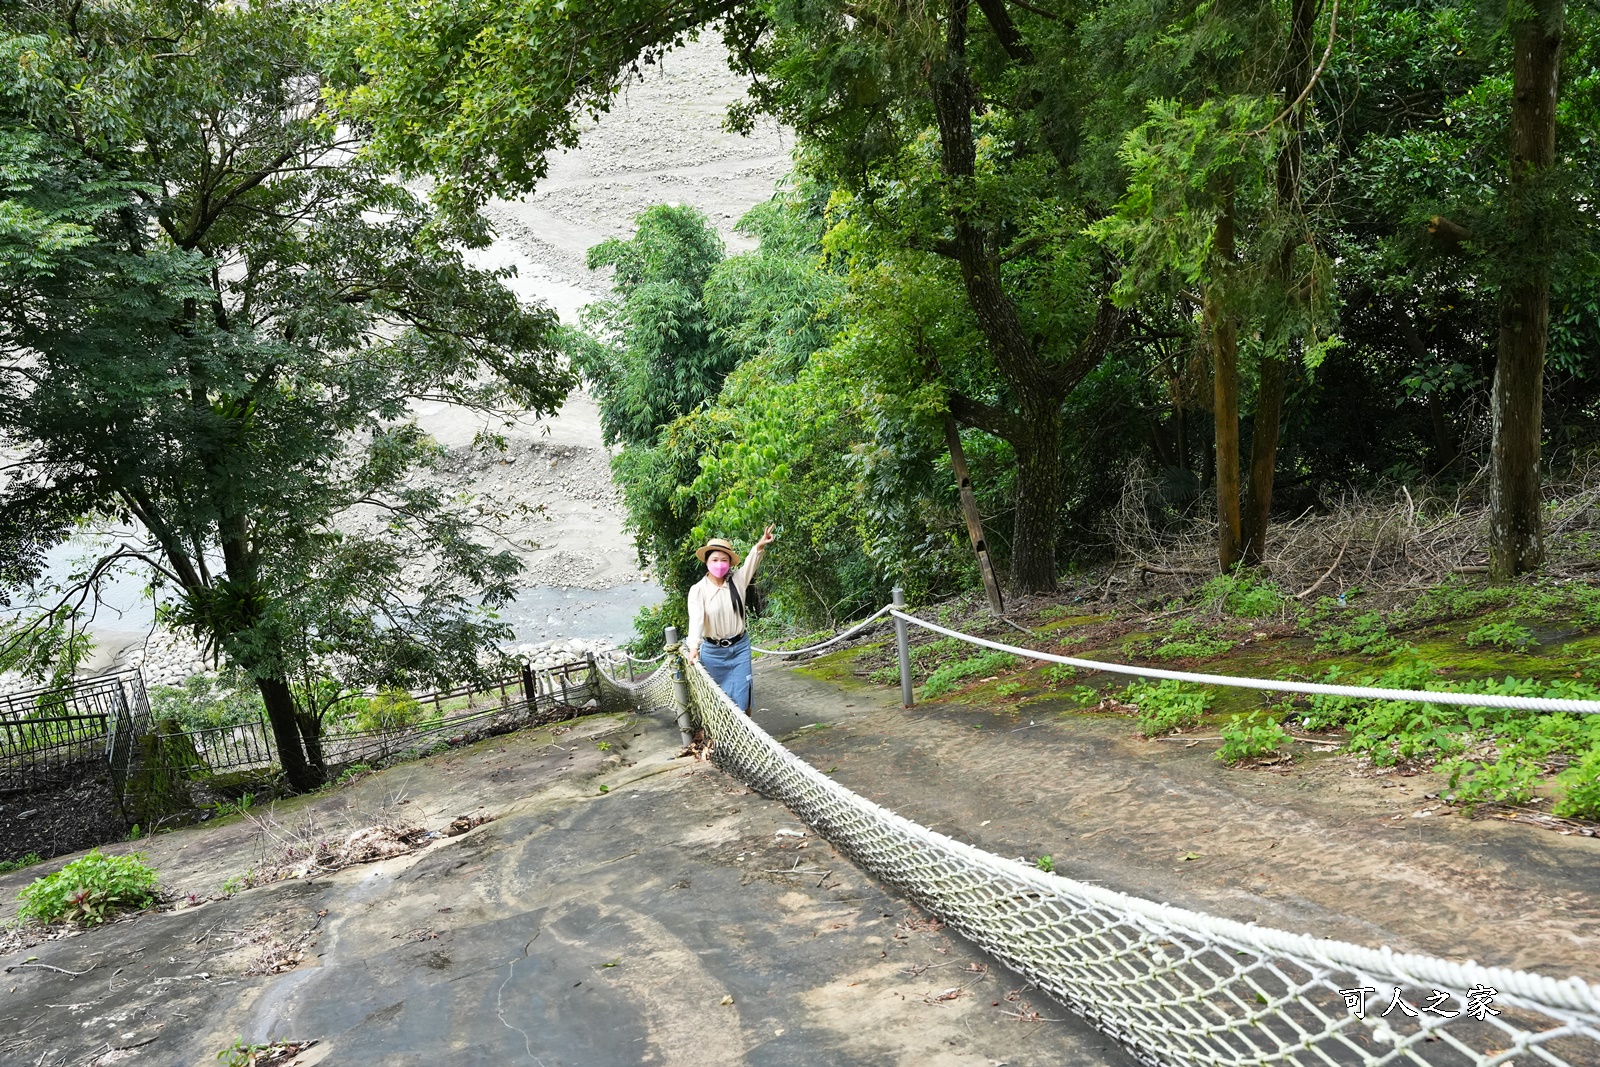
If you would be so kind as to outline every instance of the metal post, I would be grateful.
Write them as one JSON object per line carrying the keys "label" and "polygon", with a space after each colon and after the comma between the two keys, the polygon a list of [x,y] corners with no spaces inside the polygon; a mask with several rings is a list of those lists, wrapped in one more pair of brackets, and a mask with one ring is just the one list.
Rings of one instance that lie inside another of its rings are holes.
{"label": "metal post", "polygon": [[[912,707],[914,703],[911,663],[908,640],[908,625],[903,619],[895,618],[895,626],[900,672],[903,707]],[[897,585],[892,590],[892,603],[895,609],[902,611],[906,605],[903,588]]]}
{"label": "metal post", "polygon": [[538,694],[535,677],[531,665],[524,663],[521,668],[521,678],[524,696],[530,711],[537,708]]}
{"label": "metal post", "polygon": [[[690,693],[682,657],[674,655],[673,660],[673,674],[674,696],[678,708],[677,719],[681,742],[684,748],[690,747],[693,742],[692,724],[690,714]],[[670,653],[677,651],[681,644],[676,626],[665,627],[664,640],[665,648]]]}

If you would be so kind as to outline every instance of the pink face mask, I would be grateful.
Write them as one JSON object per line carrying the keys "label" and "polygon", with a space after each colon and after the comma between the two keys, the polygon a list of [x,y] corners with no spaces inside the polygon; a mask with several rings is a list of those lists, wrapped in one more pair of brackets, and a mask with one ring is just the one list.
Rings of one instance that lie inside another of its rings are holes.
{"label": "pink face mask", "polygon": [[713,560],[708,563],[707,568],[710,574],[719,579],[724,578],[728,573],[731,566],[728,560],[719,558]]}

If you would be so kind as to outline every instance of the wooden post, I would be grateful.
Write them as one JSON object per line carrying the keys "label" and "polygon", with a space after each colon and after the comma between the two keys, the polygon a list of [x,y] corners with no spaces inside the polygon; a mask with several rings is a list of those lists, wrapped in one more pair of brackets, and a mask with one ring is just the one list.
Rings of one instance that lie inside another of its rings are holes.
{"label": "wooden post", "polygon": [[664,633],[664,646],[670,656],[673,670],[674,698],[677,708],[677,724],[680,731],[681,743],[686,750],[693,745],[693,726],[689,708],[691,697],[682,656],[678,631],[675,626],[667,626]]}
{"label": "wooden post", "polygon": [[989,555],[971,482],[955,419],[948,412],[945,417],[946,436],[953,469],[957,480],[961,505],[970,538],[978,560],[981,575],[991,610],[996,616],[1004,613],[1002,596]]}

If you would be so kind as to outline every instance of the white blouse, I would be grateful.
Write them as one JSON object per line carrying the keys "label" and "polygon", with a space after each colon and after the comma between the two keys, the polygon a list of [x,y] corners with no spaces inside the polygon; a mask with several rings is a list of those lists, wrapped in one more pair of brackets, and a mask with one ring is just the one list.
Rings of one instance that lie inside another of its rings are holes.
{"label": "white blouse", "polygon": [[736,583],[742,600],[746,598],[748,588],[765,552],[765,548],[752,548],[738,569],[730,573],[720,585],[707,575],[690,588],[688,595],[689,632],[686,643],[686,652],[697,653],[704,638],[725,639],[736,637],[745,630],[745,621],[734,609],[728,586],[729,581]]}

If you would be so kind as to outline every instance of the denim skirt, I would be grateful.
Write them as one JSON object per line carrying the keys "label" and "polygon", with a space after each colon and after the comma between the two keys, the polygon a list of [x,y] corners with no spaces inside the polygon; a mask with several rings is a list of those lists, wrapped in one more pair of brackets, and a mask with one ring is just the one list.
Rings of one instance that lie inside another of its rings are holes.
{"label": "denim skirt", "polygon": [[749,711],[751,701],[752,659],[749,638],[745,633],[732,646],[722,647],[708,641],[702,641],[699,654],[700,661],[712,678],[731,699],[738,709]]}

